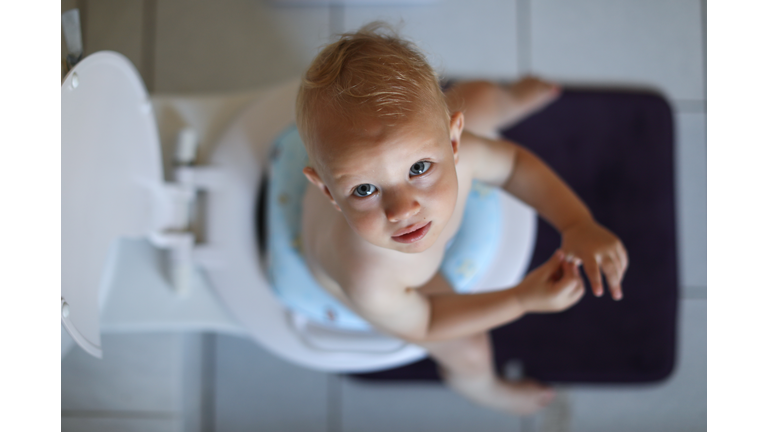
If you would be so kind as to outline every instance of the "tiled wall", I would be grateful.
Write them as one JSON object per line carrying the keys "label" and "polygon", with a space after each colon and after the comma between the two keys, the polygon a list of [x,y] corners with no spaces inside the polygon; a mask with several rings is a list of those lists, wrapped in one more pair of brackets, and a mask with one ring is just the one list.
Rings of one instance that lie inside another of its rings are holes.
{"label": "tiled wall", "polygon": [[[681,317],[681,353],[676,374],[664,385],[641,389],[581,388],[568,390],[571,431],[610,430],[621,419],[623,430],[706,430],[706,130],[705,11],[701,0],[440,0],[424,6],[341,6],[277,7],[265,0],[62,0],[62,10],[81,7],[86,54],[105,49],[121,52],[135,64],[152,93],[194,93],[244,90],[286,81],[299,75],[320,47],[336,33],[351,30],[378,18],[402,27],[402,33],[418,43],[437,67],[450,77],[511,79],[528,72],[567,83],[607,84],[658,89],[670,100],[675,110],[676,134],[679,263],[684,298]],[[550,420],[520,421],[477,409],[438,385],[372,386],[288,365],[248,340],[233,337],[167,334],[149,335],[104,335],[104,360],[95,360],[76,348],[62,361],[62,430],[137,430],[148,431],[209,430],[344,431],[401,430],[533,430]]]}

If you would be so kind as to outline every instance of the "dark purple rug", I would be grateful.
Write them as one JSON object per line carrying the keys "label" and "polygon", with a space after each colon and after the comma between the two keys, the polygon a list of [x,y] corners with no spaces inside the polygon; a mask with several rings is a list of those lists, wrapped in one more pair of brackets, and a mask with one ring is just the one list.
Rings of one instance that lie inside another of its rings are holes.
{"label": "dark purple rug", "polygon": [[[591,209],[595,219],[622,238],[629,255],[630,264],[623,283],[624,299],[615,303],[608,294],[596,299],[589,291],[579,303],[567,311],[556,314],[532,314],[492,331],[496,364],[499,371],[510,360],[522,361],[525,375],[546,382],[579,383],[630,383],[659,381],[668,377],[675,367],[678,287],[675,221],[673,121],[670,106],[663,97],[653,93],[619,91],[566,89],[560,99],[542,111],[503,133],[506,138],[526,146],[548,163],[573,189]],[[403,367],[374,373],[351,375],[363,380],[439,380],[434,361],[427,359]],[[547,260],[560,244],[559,234],[541,218],[531,269]]]}

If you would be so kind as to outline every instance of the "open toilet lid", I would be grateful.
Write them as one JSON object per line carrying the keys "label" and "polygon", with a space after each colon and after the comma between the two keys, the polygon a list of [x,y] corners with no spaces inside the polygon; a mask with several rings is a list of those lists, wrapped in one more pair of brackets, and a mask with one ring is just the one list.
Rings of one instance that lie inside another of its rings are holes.
{"label": "open toilet lid", "polygon": [[128,59],[117,53],[105,51],[93,54],[77,64],[62,83],[61,97],[61,279],[62,323],[74,340],[90,354],[101,358],[99,310],[110,280],[110,256],[118,238],[146,236],[156,224],[152,210],[153,194],[163,183],[161,151],[155,120],[148,95],[140,76]]}

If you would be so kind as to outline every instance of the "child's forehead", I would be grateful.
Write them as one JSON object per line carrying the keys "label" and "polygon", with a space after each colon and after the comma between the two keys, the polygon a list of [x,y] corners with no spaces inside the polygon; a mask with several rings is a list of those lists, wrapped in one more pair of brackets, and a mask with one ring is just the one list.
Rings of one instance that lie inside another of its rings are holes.
{"label": "child's forehead", "polygon": [[348,181],[356,182],[362,178],[377,177],[384,175],[400,173],[414,163],[423,158],[433,156],[438,152],[434,145],[431,149],[427,146],[404,146],[379,145],[366,147],[356,147],[342,153],[327,157],[325,163],[329,177],[336,183],[344,183]]}
{"label": "child's forehead", "polygon": [[314,136],[311,153],[312,163],[335,178],[340,172],[359,171],[363,165],[368,166],[375,165],[376,161],[384,162],[399,158],[411,158],[413,152],[426,150],[429,145],[444,142],[450,148],[450,140],[449,125],[444,117],[437,113],[425,110],[395,120],[377,116],[373,113],[360,113],[356,114],[334,112],[334,110],[319,112],[314,122]]}
{"label": "child's forehead", "polygon": [[426,133],[439,134],[448,131],[449,126],[443,117],[429,110],[420,109],[416,112],[406,114],[401,117],[378,116],[377,114],[363,111],[357,113],[341,112],[334,110],[327,110],[318,114],[314,129],[320,145],[325,145],[343,142],[353,145],[357,142],[370,142],[383,141],[404,134],[416,135]]}

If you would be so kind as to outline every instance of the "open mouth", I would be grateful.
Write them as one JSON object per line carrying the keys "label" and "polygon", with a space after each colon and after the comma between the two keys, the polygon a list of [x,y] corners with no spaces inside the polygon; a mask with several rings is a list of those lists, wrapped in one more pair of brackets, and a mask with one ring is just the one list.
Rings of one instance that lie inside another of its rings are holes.
{"label": "open mouth", "polygon": [[397,235],[393,235],[392,238],[394,240],[401,243],[411,243],[416,242],[422,239],[428,232],[431,226],[431,220],[430,222],[421,224],[416,224],[399,231],[396,233],[400,233]]}

